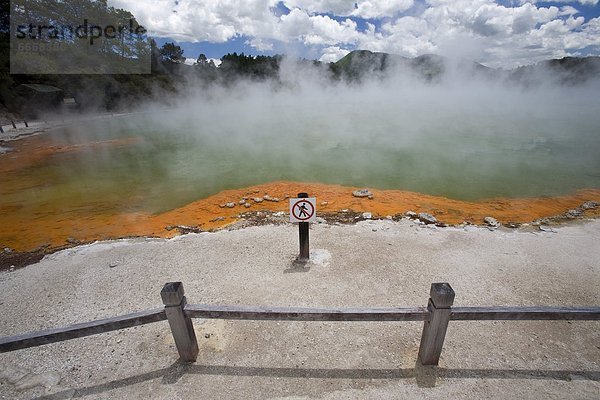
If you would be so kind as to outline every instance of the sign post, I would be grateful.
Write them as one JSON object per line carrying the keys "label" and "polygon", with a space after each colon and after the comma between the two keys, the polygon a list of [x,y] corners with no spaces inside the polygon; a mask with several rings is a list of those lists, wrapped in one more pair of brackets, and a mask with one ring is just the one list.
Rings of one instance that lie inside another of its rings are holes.
{"label": "sign post", "polygon": [[309,198],[307,193],[299,193],[298,198],[290,199],[290,222],[294,222],[299,223],[299,236],[300,252],[298,260],[305,262],[309,260],[309,223],[316,221],[316,198]]}

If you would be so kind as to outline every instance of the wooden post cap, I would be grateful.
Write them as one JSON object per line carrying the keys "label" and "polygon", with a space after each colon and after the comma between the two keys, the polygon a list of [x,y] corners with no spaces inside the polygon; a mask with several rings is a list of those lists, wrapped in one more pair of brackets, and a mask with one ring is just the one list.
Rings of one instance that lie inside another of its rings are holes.
{"label": "wooden post cap", "polygon": [[161,291],[161,297],[165,306],[176,306],[180,305],[184,297],[184,288],[182,282],[169,282],[164,285]]}
{"label": "wooden post cap", "polygon": [[452,306],[455,297],[455,293],[449,283],[434,283],[431,285],[430,296],[433,303],[436,308],[448,308]]}

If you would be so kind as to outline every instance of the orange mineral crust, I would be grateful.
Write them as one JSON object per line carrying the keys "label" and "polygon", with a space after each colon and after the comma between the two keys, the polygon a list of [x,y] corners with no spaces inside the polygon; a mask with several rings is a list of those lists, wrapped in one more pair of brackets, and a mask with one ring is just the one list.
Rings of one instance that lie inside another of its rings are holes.
{"label": "orange mineral crust", "polygon": [[[103,212],[90,213],[86,208],[66,209],[55,204],[47,204],[53,209],[38,213],[24,212],[14,205],[0,203],[0,246],[9,247],[18,251],[30,251],[43,246],[54,248],[72,243],[135,236],[173,237],[179,233],[175,226],[198,227],[203,230],[219,229],[240,219],[240,214],[264,210],[289,212],[288,197],[295,197],[298,192],[306,192],[317,198],[317,213],[322,215],[343,210],[372,213],[374,217],[384,217],[409,211],[430,213],[443,223],[456,224],[467,221],[476,224],[482,224],[485,216],[491,216],[503,223],[517,223],[530,222],[540,218],[560,215],[571,209],[579,207],[586,201],[600,202],[600,189],[581,190],[566,196],[521,199],[499,198],[473,202],[462,201],[398,190],[371,190],[374,199],[353,197],[352,192],[358,188],[312,183],[286,182],[274,182],[241,189],[228,190],[161,214],[131,213],[115,212],[109,207]],[[586,211],[587,216],[597,217],[598,211]]]}
{"label": "orange mineral crust", "polygon": [[39,135],[12,142],[10,142],[11,151],[0,158],[0,174],[5,175],[8,173],[36,166],[44,161],[52,155],[70,153],[74,153],[105,148],[109,148],[126,147],[139,142],[140,138],[136,136],[90,142],[83,139],[80,143],[54,143],[51,137],[44,135]]}

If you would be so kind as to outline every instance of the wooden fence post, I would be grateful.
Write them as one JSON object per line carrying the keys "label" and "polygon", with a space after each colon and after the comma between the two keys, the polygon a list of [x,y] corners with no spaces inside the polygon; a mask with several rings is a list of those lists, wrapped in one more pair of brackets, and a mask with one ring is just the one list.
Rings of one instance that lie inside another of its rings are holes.
{"label": "wooden fence post", "polygon": [[172,282],[164,285],[161,291],[161,297],[165,306],[165,310],[178,352],[182,361],[191,362],[195,362],[198,354],[198,345],[191,318],[185,315],[184,308],[187,303],[184,294],[183,284],[180,282]]}
{"label": "wooden fence post", "polygon": [[[300,251],[298,259],[299,261],[308,262],[310,257],[309,244],[309,222],[299,222],[299,245]],[[307,198],[309,197],[308,193],[298,193],[297,198]]]}
{"label": "wooden fence post", "polygon": [[448,283],[435,283],[431,285],[430,296],[428,307],[431,317],[429,321],[425,321],[420,345],[418,357],[422,365],[438,365],[448,325],[450,319],[451,309],[455,296],[455,292]]}

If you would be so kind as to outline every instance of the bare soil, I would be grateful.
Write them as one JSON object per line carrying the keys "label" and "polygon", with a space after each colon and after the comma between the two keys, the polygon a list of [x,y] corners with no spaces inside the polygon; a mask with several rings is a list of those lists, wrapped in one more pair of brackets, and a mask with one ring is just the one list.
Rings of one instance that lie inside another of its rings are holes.
{"label": "bare soil", "polygon": [[[365,220],[352,225],[316,224],[311,226],[312,263],[305,269],[294,268],[293,261],[297,253],[297,228],[288,224],[259,226],[180,236],[173,239],[137,239],[97,243],[63,250],[25,268],[0,273],[0,335],[10,335],[123,314],[161,306],[159,291],[165,282],[182,280],[190,303],[323,307],[405,307],[426,305],[431,282],[449,282],[456,291],[456,306],[600,306],[600,220],[552,227],[552,231],[499,229],[493,231],[483,227],[441,228],[404,219],[398,222],[387,220]],[[415,364],[423,323],[325,323],[194,320],[201,351],[196,364],[179,364],[168,324],[164,322],[0,355],[0,399],[52,398],[213,399],[286,398],[290,399],[477,398],[564,398],[587,399],[600,397],[600,322],[451,322],[439,368],[425,368]]]}

